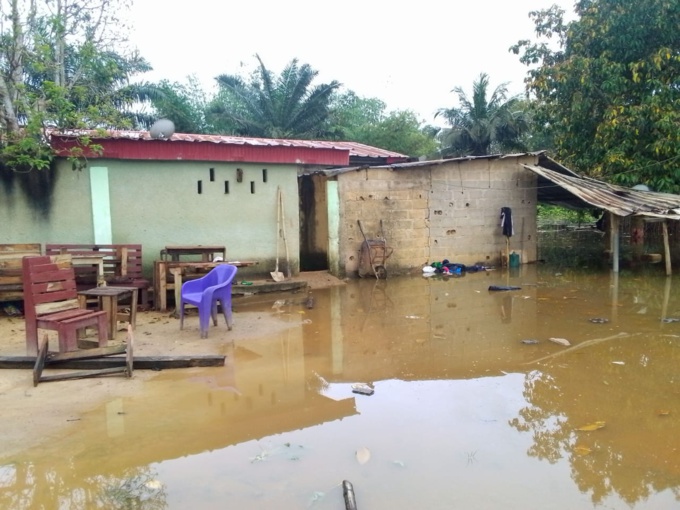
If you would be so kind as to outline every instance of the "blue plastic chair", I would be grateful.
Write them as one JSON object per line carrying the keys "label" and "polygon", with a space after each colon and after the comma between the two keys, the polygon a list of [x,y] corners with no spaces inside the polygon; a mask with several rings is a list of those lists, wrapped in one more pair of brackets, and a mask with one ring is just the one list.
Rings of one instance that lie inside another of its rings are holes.
{"label": "blue plastic chair", "polygon": [[229,264],[220,264],[203,277],[185,282],[181,287],[180,316],[180,329],[183,329],[184,315],[184,310],[186,303],[198,307],[201,338],[207,338],[210,318],[213,320],[213,324],[217,327],[217,306],[219,302],[229,330],[232,330],[231,290],[232,282],[237,272],[237,267]]}

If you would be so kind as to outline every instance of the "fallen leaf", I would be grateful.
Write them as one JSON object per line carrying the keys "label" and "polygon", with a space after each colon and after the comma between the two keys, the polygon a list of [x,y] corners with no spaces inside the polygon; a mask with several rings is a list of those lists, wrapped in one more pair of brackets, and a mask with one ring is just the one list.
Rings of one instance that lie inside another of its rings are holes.
{"label": "fallen leaf", "polygon": [[568,340],[563,338],[558,338],[552,337],[548,339],[548,340],[554,343],[564,346],[571,346],[571,344]]}
{"label": "fallen leaf", "polygon": [[589,454],[593,451],[591,449],[585,446],[576,446],[573,451],[579,455],[584,456]]}
{"label": "fallen leaf", "polygon": [[602,421],[596,421],[596,422],[583,426],[577,429],[579,431],[594,431],[602,428],[605,427],[606,422]]}
{"label": "fallen leaf", "polygon": [[613,361],[610,363],[614,364],[619,365],[625,365],[625,362],[621,361]]}
{"label": "fallen leaf", "polygon": [[669,410],[658,410],[657,412],[658,416],[662,416],[662,417],[671,415]]}
{"label": "fallen leaf", "polygon": [[360,447],[356,452],[356,458],[359,464],[363,465],[365,464],[370,460],[371,454],[369,449],[365,447]]}

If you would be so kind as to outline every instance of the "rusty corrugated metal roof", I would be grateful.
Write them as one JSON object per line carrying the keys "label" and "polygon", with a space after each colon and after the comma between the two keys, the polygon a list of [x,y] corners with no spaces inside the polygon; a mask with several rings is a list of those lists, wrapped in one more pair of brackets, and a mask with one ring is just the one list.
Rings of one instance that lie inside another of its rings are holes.
{"label": "rusty corrugated metal roof", "polygon": [[546,151],[538,151],[533,152],[510,154],[499,154],[476,156],[467,156],[445,159],[415,161],[399,162],[381,165],[356,165],[348,167],[325,169],[319,169],[317,168],[308,170],[303,174],[322,174],[331,177],[344,173],[354,171],[365,169],[378,169],[401,170],[407,169],[441,165],[452,162],[461,162],[474,160],[515,158],[527,156],[542,156]]}
{"label": "rusty corrugated metal roof", "polygon": [[[591,178],[579,176],[571,171],[563,172],[549,169],[542,165],[532,165],[522,164],[525,168],[561,188],[580,201],[595,208],[602,209],[621,217],[634,216],[680,220],[680,195],[648,191],[636,190],[599,181]],[[547,190],[547,186],[539,180],[538,191],[538,201],[546,201],[559,204],[564,203],[563,199],[557,198],[549,200],[542,196],[542,191]],[[548,163],[554,163],[551,159],[546,158]],[[555,195],[551,189],[547,193]]]}
{"label": "rusty corrugated metal roof", "polygon": [[[211,135],[176,133],[164,141],[169,142],[204,142],[218,144],[302,148],[346,150],[352,156],[376,158],[384,158],[407,159],[407,155],[370,146],[356,142],[285,139],[276,139],[232,136],[226,135]],[[87,136],[93,139],[153,140],[147,131],[128,131],[67,130],[53,133],[63,137]]]}

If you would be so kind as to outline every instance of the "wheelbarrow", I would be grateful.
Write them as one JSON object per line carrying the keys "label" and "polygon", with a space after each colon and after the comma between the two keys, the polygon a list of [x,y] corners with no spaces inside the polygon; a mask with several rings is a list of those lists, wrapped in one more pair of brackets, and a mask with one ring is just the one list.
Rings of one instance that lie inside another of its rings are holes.
{"label": "wheelbarrow", "polygon": [[380,224],[380,233],[381,237],[377,239],[368,239],[364,231],[360,220],[357,220],[358,225],[364,239],[361,248],[358,274],[362,278],[372,275],[379,279],[387,279],[386,261],[393,254],[393,248],[387,246],[383,230],[383,223],[381,219]]}

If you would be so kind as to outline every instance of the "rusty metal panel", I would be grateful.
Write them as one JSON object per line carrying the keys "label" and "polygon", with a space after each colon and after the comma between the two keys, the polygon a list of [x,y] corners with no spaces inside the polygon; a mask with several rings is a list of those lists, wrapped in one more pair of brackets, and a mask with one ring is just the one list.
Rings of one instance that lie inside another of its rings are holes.
{"label": "rusty metal panel", "polygon": [[[211,135],[176,133],[166,140],[154,140],[146,131],[109,131],[104,133],[88,130],[51,132],[52,146],[59,155],[64,156],[68,155],[68,150],[78,146],[78,137],[87,136],[95,143],[103,147],[104,157],[118,159],[195,160],[230,161],[330,165],[348,165],[350,156],[377,158],[385,158],[388,163],[408,160],[408,156],[394,152],[354,142],[276,139],[271,139],[222,135]],[[90,152],[87,157],[98,157]]]}
{"label": "rusty metal panel", "polygon": [[[533,172],[563,189],[573,196],[594,207],[605,210],[618,216],[642,216],[680,220],[680,196],[671,194],[648,191],[636,190],[603,182],[590,178],[564,174],[541,166],[529,165],[524,164],[523,167]],[[541,201],[541,189],[539,185],[538,196]]]}

